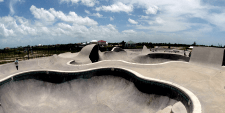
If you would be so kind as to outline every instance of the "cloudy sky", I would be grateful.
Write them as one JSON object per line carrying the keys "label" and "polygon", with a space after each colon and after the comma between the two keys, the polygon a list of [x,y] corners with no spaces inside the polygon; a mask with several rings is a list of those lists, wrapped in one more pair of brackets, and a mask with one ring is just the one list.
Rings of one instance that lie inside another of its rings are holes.
{"label": "cloudy sky", "polygon": [[9,47],[13,47],[29,45],[48,44],[62,44],[84,42],[92,40],[105,40],[109,42],[117,42],[133,40],[133,41],[137,42],[178,43],[191,44],[195,41],[199,44],[211,45],[212,44],[216,45],[220,44],[225,45],[225,0],[0,0],[0,48]]}

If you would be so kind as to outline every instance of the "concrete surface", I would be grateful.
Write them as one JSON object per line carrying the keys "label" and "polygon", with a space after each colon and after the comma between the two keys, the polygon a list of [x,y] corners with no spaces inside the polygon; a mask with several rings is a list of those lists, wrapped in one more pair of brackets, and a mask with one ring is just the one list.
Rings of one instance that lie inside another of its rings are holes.
{"label": "concrete surface", "polygon": [[[51,70],[74,71],[86,70],[87,69],[105,67],[110,67],[125,68],[137,72],[147,78],[149,78],[168,81],[172,83],[177,84],[188,89],[196,95],[201,104],[199,113],[213,113],[211,112],[219,113],[223,113],[225,110],[225,81],[225,67],[216,68],[212,68],[204,65],[199,65],[195,63],[181,62],[169,62],[158,64],[144,64],[127,62],[123,60],[105,60],[94,63],[89,63],[78,65],[69,65],[66,63],[76,58],[75,56],[74,58],[70,57],[64,58],[60,56],[54,55],[54,56],[43,58],[34,59],[27,61],[19,61],[19,71],[16,70],[15,64],[11,63],[0,65],[0,81],[4,80],[14,74],[21,73],[25,71],[45,69]],[[61,94],[62,90],[67,90],[69,95],[71,92],[67,89],[69,85],[62,85],[57,87],[53,85],[55,89],[51,89],[51,85],[43,85],[39,87],[40,84],[48,84],[39,81],[34,87],[43,91],[40,97],[34,95],[33,97],[41,99],[38,102],[45,99],[45,102],[50,102],[43,105],[39,103],[40,106],[47,106],[46,109],[50,108],[54,108],[51,104],[53,103],[56,104],[56,109],[61,106],[62,103],[72,99],[68,96],[61,96],[64,94]],[[3,92],[0,100],[2,104],[0,111],[1,113],[4,109],[8,109],[11,113],[10,109],[17,109],[21,110],[32,109],[30,108],[26,108],[27,104],[25,104],[19,99],[19,95],[24,95],[23,91],[28,91],[33,89],[28,87],[21,90],[17,90],[15,83],[11,83],[6,87],[1,87],[1,92]],[[99,109],[106,110],[108,108],[101,105],[97,105],[88,109],[92,111]],[[35,105],[34,101],[28,100],[31,98],[27,98],[27,100],[23,97],[25,103],[27,102],[31,105]],[[48,91],[53,91],[58,92],[53,95],[49,97],[47,96],[45,95],[49,94]],[[135,51],[129,51],[137,55],[139,55],[141,51],[135,53]],[[4,106],[3,102],[8,102],[12,102]],[[68,107],[68,109],[73,111],[74,108]],[[33,107],[34,111],[40,109]],[[55,97],[59,97],[57,99],[61,100],[58,102]],[[61,93],[57,90],[61,88]],[[14,93],[18,93],[18,98]],[[3,97],[8,95],[9,99],[5,97]],[[89,52],[89,55],[91,50],[87,49]],[[196,53],[192,52],[192,56]],[[157,111],[164,109],[165,108],[159,109]],[[27,84],[32,82],[30,80]],[[12,91],[8,90],[11,88]],[[127,50],[126,52],[130,54]],[[210,65],[211,61],[210,63],[206,65]],[[56,99],[51,99],[51,97]],[[91,112],[87,110],[86,112]],[[195,48],[192,50],[195,51]],[[54,109],[51,110],[54,112]],[[71,53],[67,53],[68,55]],[[30,94],[25,94],[26,95]]]}
{"label": "concrete surface", "polygon": [[172,113],[187,113],[187,111],[185,107],[181,102],[179,102],[175,103],[172,107]]}
{"label": "concrete surface", "polygon": [[224,54],[224,48],[220,48],[208,47],[194,47],[192,52],[191,55],[190,63],[194,63],[198,65],[202,65],[216,68],[220,68],[222,66]]}
{"label": "concrete surface", "polygon": [[173,106],[167,106],[167,107],[162,110],[161,110],[155,113],[171,113],[172,107]]}

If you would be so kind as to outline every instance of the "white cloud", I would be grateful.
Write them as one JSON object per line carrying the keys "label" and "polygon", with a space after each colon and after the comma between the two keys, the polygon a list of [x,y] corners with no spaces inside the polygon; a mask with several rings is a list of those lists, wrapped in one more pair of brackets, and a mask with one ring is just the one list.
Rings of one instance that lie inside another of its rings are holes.
{"label": "white cloud", "polygon": [[4,0],[0,0],[0,2],[4,2]]}
{"label": "white cloud", "polygon": [[85,11],[88,15],[89,16],[95,16],[101,18],[99,17],[103,17],[104,16],[99,13],[95,13],[91,14],[90,11],[86,10]]}
{"label": "white cloud", "polygon": [[132,30],[125,30],[121,32],[123,33],[132,34],[137,32],[133,30]]}
{"label": "white cloud", "polygon": [[[14,5],[19,2],[20,3],[24,2],[24,0],[10,0],[9,5],[10,11],[10,15],[14,15],[15,11],[14,10]],[[0,2],[1,2],[1,1],[0,0]],[[2,2],[3,2],[3,1],[2,0]]]}
{"label": "white cloud", "polygon": [[0,34],[5,36],[6,37],[14,35],[14,33],[12,29],[10,29],[10,30],[6,28],[4,24],[0,24]]}
{"label": "white cloud", "polygon": [[[189,20],[193,18],[198,18],[206,21],[206,23],[208,22],[215,25],[221,29],[225,30],[225,27],[223,27],[224,23],[222,19],[223,17],[224,19],[225,11],[222,7],[213,6],[208,4],[204,4],[201,0],[159,0],[156,1],[152,0],[151,1],[147,0],[116,0],[113,2],[121,2],[124,4],[128,4],[136,6],[140,8],[144,8],[145,9],[143,11],[147,14],[155,14],[156,16],[160,16],[163,21],[159,19],[155,21],[153,21],[154,17],[145,18],[144,16],[139,19],[143,19],[139,21],[147,21],[152,25],[150,25],[151,27],[155,26],[157,28],[157,22],[162,24],[166,24],[166,26],[164,25],[164,28],[157,29],[158,30],[162,29],[164,31],[170,31],[174,32],[176,30],[178,31],[190,29],[193,22]],[[179,28],[173,28],[171,31],[171,26],[169,26],[169,22],[171,22],[176,26]],[[214,14],[212,14],[212,10],[219,10],[219,12]],[[149,24],[148,24],[144,27],[148,28]],[[185,24],[189,24],[189,26],[187,25]],[[159,12],[160,9],[160,14]],[[187,26],[182,26],[185,25]]]}
{"label": "white cloud", "polygon": [[[102,39],[111,42],[122,41],[123,38],[126,41],[132,40],[137,42],[141,41],[158,42],[162,41],[165,42],[175,43],[179,43],[179,41],[186,43],[192,43],[201,37],[201,39],[208,37],[206,33],[214,31],[214,28],[219,28],[225,30],[223,26],[225,22],[223,19],[225,16],[224,10],[220,10],[221,13],[211,13],[207,12],[213,7],[205,5],[206,6],[200,5],[200,0],[169,1],[165,0],[154,1],[138,0],[120,0],[121,4],[126,4],[126,6],[132,6],[132,11],[127,11],[128,13],[133,11],[133,6],[141,6],[146,12],[149,7],[147,6],[158,6],[159,8],[156,13],[152,16],[144,16],[138,17],[142,20],[133,20],[134,25],[145,21],[151,23],[151,25],[146,24],[144,25],[135,25],[136,28],[132,29],[147,29],[146,32],[142,32],[133,30],[129,28],[121,32],[115,27],[117,26],[111,24],[107,25],[100,25],[94,20],[87,17],[83,17],[78,15],[74,12],[64,13],[61,11],[57,11],[53,8],[49,9],[37,8],[35,6],[31,7],[32,11],[31,11],[35,18],[34,20],[27,19],[23,17],[11,16],[0,17],[0,45],[3,46],[13,45],[14,46],[33,44],[37,44],[62,43],[66,43],[86,41],[90,41],[93,37],[98,40],[98,39]],[[202,25],[189,22],[189,18],[198,18],[202,19],[206,21],[206,23]],[[122,10],[115,10],[120,8],[114,8],[114,10],[112,6],[104,6],[110,9],[106,11],[117,12],[121,12]],[[52,23],[48,25],[45,24],[45,21],[50,21],[51,19]],[[81,0],[73,0],[74,2],[78,3],[82,3]],[[105,11],[103,7],[99,7],[99,11]],[[198,26],[194,30],[190,29],[193,26]],[[72,2],[72,0],[67,0],[67,1]],[[115,4],[119,4],[116,1]],[[127,10],[123,10],[125,12]],[[212,26],[212,24],[216,26]],[[214,43],[217,44],[218,42]]]}
{"label": "white cloud", "polygon": [[85,9],[85,13],[90,14],[90,11],[86,10]]}
{"label": "white cloud", "polygon": [[90,25],[88,26],[93,25],[97,25],[98,23],[92,19],[91,19],[88,17],[82,18],[84,17],[79,16],[74,12],[69,12],[68,16],[67,14],[66,16],[63,12],[59,11],[55,11],[54,9],[50,9],[51,13],[59,19],[61,19],[63,21],[77,24],[84,25]]}
{"label": "white cloud", "polygon": [[114,12],[124,12],[128,13],[133,11],[133,6],[131,5],[126,5],[120,2],[117,2],[117,3],[110,6],[104,6],[98,7],[94,10],[98,11],[102,11],[109,12],[107,11]]}
{"label": "white cloud", "polygon": [[54,21],[55,19],[59,19],[63,21],[76,24],[85,25],[91,26],[92,25],[97,25],[98,23],[92,19],[91,19],[88,17],[84,17],[84,18],[80,16],[79,16],[74,12],[69,12],[68,16],[61,11],[55,11],[55,9],[53,8],[48,9],[50,10],[46,10],[42,8],[36,8],[36,7],[32,5],[30,9],[32,13],[35,17],[35,18],[44,20],[45,21]]}
{"label": "white cloud", "polygon": [[110,21],[113,21],[115,19],[112,17],[110,17]]}
{"label": "white cloud", "polygon": [[95,0],[81,0],[82,3],[87,6],[92,7],[97,3],[99,3]]}
{"label": "white cloud", "polygon": [[165,22],[164,20],[159,17],[157,17],[155,21],[159,24],[161,24]]}
{"label": "white cloud", "polygon": [[194,24],[187,23],[181,22],[178,21],[173,19],[174,18],[167,18],[167,20],[165,21],[159,17],[158,17],[154,20],[156,21],[152,21],[148,22],[149,24],[148,26],[144,25],[145,26],[141,25],[139,25],[138,24],[137,29],[149,29],[153,31],[167,32],[171,32],[182,31],[188,29],[190,29]]}
{"label": "white cloud", "polygon": [[140,18],[141,19],[149,19],[149,16],[145,16],[141,15]]}
{"label": "white cloud", "polygon": [[30,8],[30,12],[31,11],[35,18],[40,19],[44,19],[46,21],[54,21],[55,20],[55,16],[50,12],[42,8],[36,8],[33,4]]}
{"label": "white cloud", "polygon": [[100,17],[104,16],[98,13],[93,13],[93,16]]}
{"label": "white cloud", "polygon": [[138,22],[136,22],[136,21],[129,18],[128,21],[132,24],[138,24]]}
{"label": "white cloud", "polygon": [[73,5],[75,3],[76,4],[80,2],[82,2],[80,3],[89,7],[93,7],[95,4],[100,3],[96,0],[60,0],[60,3],[70,3],[70,1]]}
{"label": "white cloud", "polygon": [[[115,25],[110,24],[103,26],[90,26],[88,27],[84,25],[75,23],[69,23],[65,21],[61,21],[60,23],[53,24],[49,26],[45,24],[39,19],[35,20],[35,24],[30,22],[32,21],[22,17],[12,16],[0,17],[0,43],[1,47],[7,47],[11,45],[12,47],[30,45],[36,45],[40,43],[43,44],[52,44],[61,43],[59,44],[68,43],[73,43],[85,41],[89,41],[93,39],[93,36],[97,40],[105,40],[108,42],[118,42],[123,40],[127,41],[132,40],[136,42],[146,41],[151,42],[158,42],[160,41],[174,43],[179,43],[179,41],[182,40],[180,43],[184,42],[187,43],[192,43],[196,41],[196,37],[204,37],[202,32],[207,32],[211,29],[204,29],[210,26],[204,26],[198,31],[187,33],[189,32],[177,34],[165,33],[156,33],[158,32],[151,33],[139,32],[131,29],[125,30],[120,33]],[[147,28],[153,30],[158,30],[162,31],[163,27],[170,26],[174,26],[172,28],[175,32],[177,28],[180,29],[184,29],[188,24],[179,25],[181,24],[174,25],[174,23],[168,24],[167,26],[166,21],[162,26]],[[187,37],[192,37],[193,36],[192,40]],[[195,26],[200,26],[199,24]],[[163,30],[168,30],[167,28]],[[197,36],[193,34],[198,34]],[[142,26],[136,25],[140,27]]]}
{"label": "white cloud", "polygon": [[146,9],[145,12],[147,14],[157,14],[157,12],[159,8],[156,6],[152,6],[154,7],[148,7],[147,11]]}
{"label": "white cloud", "polygon": [[217,26],[222,30],[220,31],[225,31],[225,25],[224,27],[225,23],[225,19],[224,21],[225,16],[225,12],[223,13],[219,13],[221,14],[214,13],[210,15],[205,16],[208,17],[205,19],[211,22],[211,23]]}

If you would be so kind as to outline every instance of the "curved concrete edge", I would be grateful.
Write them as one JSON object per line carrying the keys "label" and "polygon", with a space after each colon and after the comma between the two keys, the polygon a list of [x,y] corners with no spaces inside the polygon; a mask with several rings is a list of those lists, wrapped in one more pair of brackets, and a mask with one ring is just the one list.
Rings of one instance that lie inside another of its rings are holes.
{"label": "curved concrete edge", "polygon": [[12,80],[13,78],[13,77],[19,74],[25,73],[28,72],[42,71],[46,71],[46,73],[50,71],[65,73],[76,73],[89,71],[94,70],[108,68],[117,68],[122,69],[129,72],[134,74],[136,76],[142,79],[150,81],[157,82],[171,86],[176,88],[180,90],[181,91],[182,91],[190,98],[192,105],[192,113],[202,113],[200,101],[198,99],[192,92],[185,88],[179,85],[168,81],[157,79],[146,77],[142,75],[135,71],[129,69],[118,67],[100,67],[96,68],[93,68],[84,70],[74,71],[69,71],[55,70],[41,69],[37,70],[33,70],[25,71],[13,74],[0,80],[0,82],[2,82],[6,80],[11,78]]}
{"label": "curved concrete edge", "polygon": [[189,63],[190,62],[178,61],[170,61],[162,63],[152,64],[147,64],[135,63],[129,62],[122,60],[106,60],[100,61],[93,63],[86,64],[76,65],[71,64],[69,63],[75,60],[71,60],[67,62],[67,65],[74,66],[82,66],[91,65],[103,62],[112,61],[118,61],[129,64],[140,65],[161,65],[175,62]]}
{"label": "curved concrete edge", "polygon": [[117,47],[113,47],[111,51],[115,51],[113,50]]}
{"label": "curved concrete edge", "polygon": [[127,51],[119,47],[113,47],[111,51],[114,51],[115,48],[119,48],[125,51]]}
{"label": "curved concrete edge", "polygon": [[168,81],[157,79],[146,77],[132,70],[128,70],[137,76],[143,79],[153,81],[158,82],[172,86],[173,86],[178,89],[186,93],[189,97],[191,100],[193,105],[193,109],[192,113],[200,113],[202,112],[201,107],[200,101],[198,99],[192,92],[185,88],[179,85]]}

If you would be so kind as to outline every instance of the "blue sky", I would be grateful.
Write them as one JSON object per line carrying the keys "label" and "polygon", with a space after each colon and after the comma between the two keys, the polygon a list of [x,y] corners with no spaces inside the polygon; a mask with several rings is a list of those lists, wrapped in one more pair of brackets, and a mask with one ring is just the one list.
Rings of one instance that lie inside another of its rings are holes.
{"label": "blue sky", "polygon": [[225,45],[225,1],[219,0],[0,0],[0,48],[44,44],[42,45],[53,44],[63,44],[84,42],[94,40],[105,40],[108,42],[117,42],[133,40],[135,42],[174,43],[192,44],[195,40],[197,44],[212,45]]}

